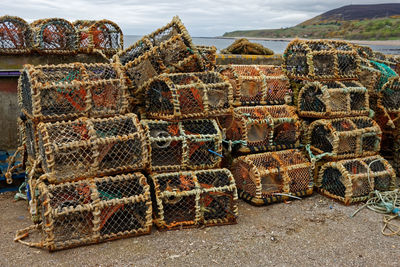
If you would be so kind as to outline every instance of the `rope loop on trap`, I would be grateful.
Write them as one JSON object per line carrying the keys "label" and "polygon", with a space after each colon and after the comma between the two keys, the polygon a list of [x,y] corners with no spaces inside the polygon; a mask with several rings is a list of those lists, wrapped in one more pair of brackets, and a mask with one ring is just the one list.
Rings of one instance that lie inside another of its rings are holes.
{"label": "rope loop on trap", "polygon": [[317,162],[318,161],[322,159],[326,156],[332,156],[335,154],[328,152],[327,152],[317,155],[315,155],[312,153],[310,144],[307,144],[305,147],[305,148],[308,153],[308,154],[310,158],[312,171],[313,170],[315,169],[315,165]]}

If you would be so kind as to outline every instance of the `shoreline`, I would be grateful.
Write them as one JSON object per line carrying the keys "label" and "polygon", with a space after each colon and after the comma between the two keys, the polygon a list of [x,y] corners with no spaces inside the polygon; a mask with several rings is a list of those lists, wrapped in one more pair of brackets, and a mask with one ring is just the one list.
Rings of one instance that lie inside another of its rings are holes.
{"label": "shoreline", "polygon": [[[331,39],[334,40],[341,40],[362,45],[372,45],[393,46],[399,46],[399,50],[400,48],[400,39],[398,40],[353,40],[335,39]],[[273,41],[278,41],[289,42],[295,39],[308,40],[316,40],[318,39],[297,38],[277,38],[257,37],[228,37],[219,36],[215,37],[196,37],[199,38],[205,38],[226,39],[235,39],[246,38],[250,40],[254,40]]]}

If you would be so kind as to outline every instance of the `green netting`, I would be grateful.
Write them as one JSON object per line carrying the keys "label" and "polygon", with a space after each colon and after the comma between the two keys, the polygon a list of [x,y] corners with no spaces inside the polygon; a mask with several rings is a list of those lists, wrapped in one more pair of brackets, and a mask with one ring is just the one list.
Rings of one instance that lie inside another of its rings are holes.
{"label": "green netting", "polygon": [[370,60],[370,61],[381,73],[379,82],[379,86],[376,88],[379,90],[381,90],[383,86],[391,77],[398,76],[397,73],[388,66],[386,64],[377,62],[373,60]]}

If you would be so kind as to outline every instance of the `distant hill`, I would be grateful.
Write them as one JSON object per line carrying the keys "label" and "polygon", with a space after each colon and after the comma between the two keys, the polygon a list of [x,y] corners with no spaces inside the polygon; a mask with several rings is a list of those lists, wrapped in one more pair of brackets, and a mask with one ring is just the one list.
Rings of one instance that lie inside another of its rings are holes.
{"label": "distant hill", "polygon": [[360,5],[350,5],[331,10],[313,18],[303,22],[293,27],[278,29],[270,29],[228,32],[223,35],[225,37],[254,37],[277,38],[292,38],[296,37],[311,38],[340,38],[352,40],[356,39],[361,40],[390,39],[400,39],[400,4],[394,3],[390,4]]}

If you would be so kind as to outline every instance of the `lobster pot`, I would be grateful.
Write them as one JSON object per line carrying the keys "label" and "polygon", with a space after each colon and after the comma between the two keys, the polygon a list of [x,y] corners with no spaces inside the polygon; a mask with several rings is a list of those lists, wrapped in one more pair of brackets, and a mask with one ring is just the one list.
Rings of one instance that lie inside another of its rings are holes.
{"label": "lobster pot", "polygon": [[122,31],[119,26],[115,23],[111,21],[107,20],[93,21],[82,20],[78,20],[73,23],[74,27],[78,34],[79,38],[79,51],[83,53],[92,53],[95,49],[100,50],[107,55],[112,55],[123,49],[123,35]]}
{"label": "lobster pot", "polygon": [[51,123],[43,123],[39,124],[39,148],[40,154],[43,160],[42,164],[47,179],[52,183],[59,183],[79,179],[144,169],[147,163],[147,151],[145,135],[136,115],[132,114],[128,114],[123,116],[116,116],[112,118],[98,119],[93,119],[83,118],[73,121],[66,121]]}
{"label": "lobster pot", "polygon": [[298,112],[301,117],[318,118],[330,118],[354,116],[369,116],[369,99],[367,89],[359,83],[355,81],[344,81],[340,82],[334,81],[330,82],[312,82],[308,83],[300,90],[298,98]]}
{"label": "lobster pot", "polygon": [[77,33],[74,27],[71,23],[64,19],[58,18],[51,18],[49,19],[42,19],[34,21],[30,24],[33,34],[33,49],[40,53],[63,54],[75,54],[78,50],[79,44],[79,38]]}
{"label": "lobster pot", "polygon": [[384,191],[394,190],[396,178],[395,172],[388,162],[380,156],[360,158],[330,162],[322,166],[316,181],[316,186],[323,194],[343,202],[346,204],[367,200],[369,193],[375,190]]}
{"label": "lobster pot", "polygon": [[204,63],[199,55],[196,47],[192,42],[192,40],[181,20],[176,16],[169,24],[144,37],[128,48],[118,53],[114,56],[114,61],[122,65],[130,81],[135,95],[140,90],[142,85],[150,79],[162,73],[179,72],[192,72],[204,70]]}
{"label": "lobster pot", "polygon": [[296,110],[294,107],[285,105],[279,105],[275,106],[267,106],[239,107],[234,109],[234,116],[219,117],[219,123],[225,132],[226,139],[231,141],[240,152],[244,153],[286,149],[290,148],[294,148],[299,145],[300,131],[300,123],[296,114]]}
{"label": "lobster pot", "polygon": [[295,149],[291,149],[277,152],[271,152],[242,156],[234,160],[232,167],[232,172],[235,179],[240,197],[254,205],[264,205],[291,199],[291,195],[296,197],[311,195],[313,191],[313,182],[311,164],[299,150]]}
{"label": "lobster pot", "polygon": [[212,70],[215,68],[216,64],[216,54],[217,50],[215,46],[209,46],[195,45],[199,53],[199,54],[204,61],[206,70]]}
{"label": "lobster pot", "polygon": [[183,121],[176,123],[164,121],[150,120],[142,120],[141,122],[147,135],[149,155],[149,168],[151,172],[170,171],[218,168],[220,164],[222,155],[222,138],[221,133],[215,120],[208,120],[202,119],[200,120],[193,120]]}
{"label": "lobster pot", "polygon": [[107,241],[150,233],[152,222],[152,207],[150,195],[150,188],[141,172],[130,174],[85,180],[57,185],[47,185],[43,182],[38,185],[42,220],[42,224],[37,226],[43,237],[41,242],[31,244],[35,246],[44,248],[51,251]]}
{"label": "lobster pot", "polygon": [[73,63],[71,64],[35,66],[29,65],[24,65],[24,69],[19,79],[18,88],[19,104],[24,114],[33,121],[53,121],[74,119],[82,116],[91,117],[107,117],[115,115],[127,113],[129,104],[127,87],[124,82],[122,73],[115,64],[107,64],[95,63],[89,64]]}
{"label": "lobster pot", "polygon": [[18,17],[5,15],[0,17],[0,54],[17,54],[30,53],[32,46],[32,34],[31,29],[28,23],[24,20]]}
{"label": "lobster pot", "polygon": [[382,76],[384,80],[385,74],[384,74],[380,71],[376,69],[371,66],[361,66],[360,71],[359,80],[362,85],[367,89],[371,97],[371,93],[375,92],[380,90],[382,85],[380,84],[381,78]]}
{"label": "lobster pot", "polygon": [[228,82],[224,80],[223,76],[216,72],[198,72],[196,73],[164,74],[157,77],[152,80],[145,89],[146,99],[146,117],[155,119],[178,120],[192,118],[200,118],[220,116],[228,114],[232,112],[232,88]]}
{"label": "lobster pot", "polygon": [[229,224],[235,224],[238,215],[237,198],[237,191],[234,179],[229,170],[225,169],[215,169],[213,170],[205,170],[190,172],[177,172],[160,174],[150,177],[154,184],[155,192],[156,206],[154,214],[155,219],[154,221],[158,228],[162,230],[167,230],[203,226],[213,226]]}
{"label": "lobster pot", "polygon": [[289,78],[303,80],[321,80],[344,79],[357,79],[360,69],[360,58],[357,52],[351,44],[344,41],[322,40],[302,40],[296,39],[289,43],[283,55],[284,59],[283,68],[286,69],[286,73]]}
{"label": "lobster pot", "polygon": [[226,66],[220,66],[220,73],[227,77],[233,88],[234,106],[263,105],[289,104],[292,100],[292,92],[290,88],[289,80],[280,67],[272,65],[228,65]]}
{"label": "lobster pot", "polygon": [[314,155],[319,155],[323,154],[327,159],[339,159],[369,156],[377,154],[380,149],[380,144],[382,136],[381,129],[375,121],[367,117],[354,117],[352,118],[343,118],[327,120],[323,119],[315,121],[311,123],[308,132],[308,142]]}
{"label": "lobster pot", "polygon": [[383,108],[386,112],[391,113],[400,114],[400,80],[399,76],[394,76],[396,77],[390,78],[388,82],[383,85],[382,89],[378,94],[378,100],[377,105]]}

